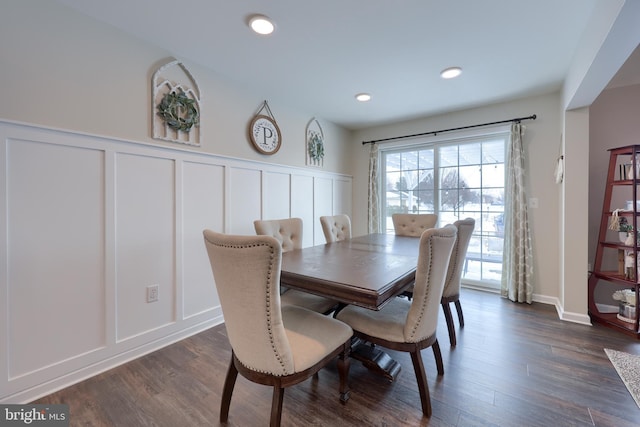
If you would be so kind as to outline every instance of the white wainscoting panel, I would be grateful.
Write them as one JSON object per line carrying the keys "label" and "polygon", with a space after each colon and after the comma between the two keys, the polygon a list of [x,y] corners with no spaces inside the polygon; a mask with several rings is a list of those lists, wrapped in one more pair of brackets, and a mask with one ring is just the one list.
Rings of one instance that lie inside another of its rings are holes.
{"label": "white wainscoting panel", "polygon": [[291,177],[289,173],[285,173],[265,172],[264,177],[264,200],[263,219],[279,219],[291,217],[291,201],[290,196],[291,192],[290,183]]}
{"label": "white wainscoting panel", "polygon": [[[117,341],[125,340],[175,321],[176,294],[174,261],[175,247],[175,165],[173,160],[161,158],[128,154],[119,154],[116,159],[116,261]],[[146,303],[146,288],[153,285],[159,285],[158,302]]]}
{"label": "white wainscoting panel", "polygon": [[333,190],[334,200],[333,213],[334,215],[341,214],[346,214],[350,215],[352,211],[351,192],[351,181],[344,179],[336,179],[332,181],[334,186]]}
{"label": "white wainscoting panel", "polygon": [[[334,205],[349,211],[351,196],[351,176],[219,156],[180,146],[175,148],[52,129],[0,120],[0,363],[0,403],[26,403],[223,322],[222,313],[201,232],[206,228],[235,234],[254,234],[254,219],[299,216],[305,223],[304,246],[325,243],[318,221],[319,215],[332,214]],[[147,303],[146,288],[158,284],[159,301]]]}
{"label": "white wainscoting panel", "polygon": [[[309,247],[314,245],[314,241],[315,229],[319,227],[319,216],[316,217],[314,211],[314,180],[313,176],[295,174],[291,176],[291,217],[298,217],[302,219],[303,223],[303,247]],[[320,231],[321,239],[317,240],[315,244],[319,244],[324,243],[324,237]]]}
{"label": "white wainscoting panel", "polygon": [[8,356],[8,378],[14,380],[74,357],[106,346],[105,326],[104,240],[104,206],[103,155],[101,151],[70,146],[48,144],[26,140],[8,140],[7,145],[6,178],[8,217],[6,245],[8,258],[7,285],[8,297],[1,295],[0,300],[7,302]]}
{"label": "white wainscoting panel", "polygon": [[219,232],[224,231],[224,217],[223,204],[219,202],[224,199],[224,166],[202,163],[184,162],[182,193],[183,197],[183,252],[184,260],[182,264],[183,316],[186,318],[212,310],[220,305],[208,257],[204,246],[203,229],[209,229]]}
{"label": "white wainscoting panel", "polygon": [[253,221],[261,218],[261,173],[259,170],[234,167],[230,167],[228,171],[229,184],[227,188],[229,206],[226,231],[231,234],[254,235],[256,230],[253,225]]}
{"label": "white wainscoting panel", "polygon": [[315,214],[315,220],[318,224],[318,226],[314,228],[314,241],[318,244],[326,242],[319,220],[320,216],[334,215],[333,180],[328,178],[314,178],[314,199],[313,203]]}

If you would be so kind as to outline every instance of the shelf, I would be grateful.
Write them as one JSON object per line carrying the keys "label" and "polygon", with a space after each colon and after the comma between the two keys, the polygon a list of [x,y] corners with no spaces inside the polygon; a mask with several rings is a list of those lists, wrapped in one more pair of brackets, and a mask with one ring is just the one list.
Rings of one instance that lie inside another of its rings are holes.
{"label": "shelf", "polygon": [[594,271],[592,274],[598,278],[604,280],[606,280],[624,287],[628,288],[632,288],[639,284],[631,280],[625,279],[624,275],[619,274],[617,271]]}
{"label": "shelf", "polygon": [[623,243],[619,242],[607,241],[599,242],[602,246],[615,249],[619,249],[629,251],[635,251],[640,248],[640,247],[625,245]]}
{"label": "shelf", "polygon": [[[618,215],[621,216],[627,216],[631,217],[635,214],[634,213],[637,215],[640,215],[640,212],[635,212],[632,210],[619,210]],[[614,211],[608,211],[603,213],[606,216],[612,216],[613,212]]]}
{"label": "shelf", "polygon": [[616,180],[612,181],[612,185],[626,186],[630,186],[634,184],[634,183],[638,184],[640,180],[627,179],[625,180]]}
{"label": "shelf", "polygon": [[[599,304],[618,306],[619,302],[613,299],[614,292],[624,289],[630,289],[636,292],[636,305],[640,305],[637,298],[640,293],[640,284],[635,280],[625,279],[624,273],[626,256],[630,255],[634,265],[630,268],[639,278],[640,256],[640,246],[636,240],[634,245],[626,245],[619,240],[617,231],[609,229],[610,219],[616,210],[617,216],[625,218],[636,230],[640,230],[640,173],[640,145],[631,145],[610,150],[609,166],[598,238],[595,261],[593,265],[594,270],[589,274],[588,285],[589,315],[593,323],[597,323],[631,336],[640,339],[640,334],[638,330],[640,310],[636,310],[636,315],[633,323],[626,322],[618,318],[617,313],[600,312],[597,308]],[[631,204],[633,210],[619,210],[616,204],[620,204],[622,200],[627,201],[627,205]],[[629,165],[637,165],[631,168],[633,174],[632,179],[628,179]],[[619,266],[617,270],[612,271],[615,265]]]}
{"label": "shelf", "polygon": [[625,332],[633,334],[638,334],[634,324],[622,321],[618,319],[616,314],[604,313],[599,313],[595,314],[590,312],[589,314],[592,321],[606,326],[622,329],[624,333]]}

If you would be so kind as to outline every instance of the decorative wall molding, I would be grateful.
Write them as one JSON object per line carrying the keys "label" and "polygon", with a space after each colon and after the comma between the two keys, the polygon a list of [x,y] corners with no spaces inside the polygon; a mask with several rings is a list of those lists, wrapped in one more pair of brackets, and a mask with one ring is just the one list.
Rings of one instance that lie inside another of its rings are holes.
{"label": "decorative wall molding", "polygon": [[[25,403],[223,322],[222,313],[202,239],[203,228],[235,234],[254,234],[253,220],[290,216],[303,217],[305,247],[324,242],[318,216],[340,212],[351,213],[352,178],[347,175],[215,155],[177,146],[170,147],[65,131],[18,123],[0,121],[0,242],[0,300],[3,326],[0,330],[0,403]],[[159,284],[159,302],[147,303],[145,297],[147,285]]]}

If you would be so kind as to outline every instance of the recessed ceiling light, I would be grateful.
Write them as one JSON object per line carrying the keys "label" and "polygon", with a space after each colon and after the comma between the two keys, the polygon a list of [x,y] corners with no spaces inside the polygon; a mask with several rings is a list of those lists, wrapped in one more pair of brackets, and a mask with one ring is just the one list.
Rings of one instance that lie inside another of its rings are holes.
{"label": "recessed ceiling light", "polygon": [[249,25],[253,30],[255,32],[262,35],[266,35],[270,34],[274,31],[275,27],[269,18],[263,15],[253,15],[249,21]]}
{"label": "recessed ceiling light", "polygon": [[355,97],[358,101],[362,102],[366,102],[370,100],[371,99],[371,95],[367,93],[360,93],[355,96]]}
{"label": "recessed ceiling light", "polygon": [[451,68],[447,68],[440,73],[441,77],[445,79],[449,79],[454,78],[460,75],[462,71],[460,67],[449,67]]}

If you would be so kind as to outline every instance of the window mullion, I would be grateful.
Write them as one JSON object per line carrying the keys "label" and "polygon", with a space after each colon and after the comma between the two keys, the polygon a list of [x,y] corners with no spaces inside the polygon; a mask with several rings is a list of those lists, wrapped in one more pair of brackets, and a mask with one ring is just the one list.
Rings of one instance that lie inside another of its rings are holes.
{"label": "window mullion", "polygon": [[434,152],[434,198],[433,202],[434,208],[434,212],[440,219],[440,167],[439,148],[440,147],[436,146],[433,148]]}
{"label": "window mullion", "polygon": [[[381,218],[384,222],[383,232],[392,232],[391,213],[406,211],[416,205],[418,213],[428,210],[429,199],[421,199],[432,190],[433,213],[437,214],[439,227],[469,215],[476,219],[476,226],[465,266],[464,282],[494,288],[500,281],[501,264],[497,258],[501,254],[499,242],[502,238],[503,229],[499,229],[500,207],[491,205],[499,197],[504,198],[504,184],[496,181],[499,177],[485,167],[494,162],[504,176],[504,154],[497,151],[501,147],[504,152],[509,134],[499,136],[492,134],[488,142],[486,136],[481,136],[426,143],[419,145],[381,149],[381,211]],[[421,185],[423,171],[427,174],[432,173],[433,185],[431,189]],[[442,193],[450,188],[451,192],[456,191],[455,198],[450,198]],[[456,174],[458,182],[453,182],[447,174]],[[404,200],[408,197],[417,199]]]}

